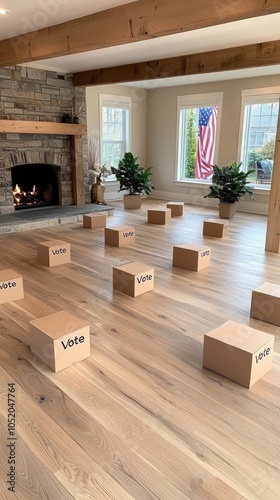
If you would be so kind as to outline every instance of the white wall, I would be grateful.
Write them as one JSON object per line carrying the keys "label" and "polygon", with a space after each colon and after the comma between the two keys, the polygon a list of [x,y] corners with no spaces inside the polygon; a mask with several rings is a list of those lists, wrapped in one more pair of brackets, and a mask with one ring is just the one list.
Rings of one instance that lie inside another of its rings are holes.
{"label": "white wall", "polygon": [[[153,181],[156,187],[153,196],[158,198],[169,199],[202,205],[217,206],[219,200],[204,199],[203,195],[209,191],[207,187],[196,181],[192,183],[183,184],[175,181],[176,145],[177,96],[213,92],[223,92],[223,105],[221,123],[221,129],[217,162],[219,166],[226,165],[238,160],[238,146],[242,90],[266,87],[279,86],[279,76],[267,76],[265,77],[250,78],[235,80],[165,88],[159,88],[148,91],[147,138],[147,164],[154,167]],[[267,214],[268,207],[269,191],[267,187],[263,189],[255,189],[256,203],[247,197],[238,204],[239,210]]]}
{"label": "white wall", "polygon": [[[131,97],[132,101],[131,122],[131,151],[134,156],[138,156],[141,165],[146,166],[146,138],[147,116],[147,91],[140,89],[118,85],[103,85],[105,86],[92,87],[86,88],[87,116],[87,120],[88,136],[93,135],[99,135],[99,94],[119,95]],[[118,193],[118,182],[108,182],[106,185],[106,189],[105,200],[122,199],[124,192]]]}
{"label": "white wall", "polygon": [[[242,90],[279,86],[279,76],[266,76],[227,81],[182,86],[147,90],[119,85],[108,85],[87,88],[86,94],[87,106],[87,118],[88,134],[98,134],[99,128],[99,94],[124,95],[132,98],[132,127],[131,150],[135,156],[139,156],[142,166],[153,166],[153,179],[156,189],[153,193],[153,197],[169,200],[171,199],[199,205],[212,206],[218,206],[218,200],[212,199],[204,199],[203,196],[209,191],[207,185],[198,181],[183,183],[177,182],[175,174],[176,160],[177,96],[213,92],[223,92],[223,103],[220,138],[217,160],[218,165],[222,166],[238,160],[238,147]],[[238,204],[238,209],[243,211],[267,214],[268,209],[269,191],[268,186],[254,190],[256,200],[254,203],[248,196]],[[106,187],[106,199],[121,199],[123,194],[117,192],[118,186],[116,182],[109,182]]]}

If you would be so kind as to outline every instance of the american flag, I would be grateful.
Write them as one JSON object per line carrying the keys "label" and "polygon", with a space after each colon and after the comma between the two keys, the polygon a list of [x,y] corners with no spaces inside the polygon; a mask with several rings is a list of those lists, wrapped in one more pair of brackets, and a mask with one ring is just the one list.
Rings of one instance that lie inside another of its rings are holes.
{"label": "american flag", "polygon": [[200,107],[199,111],[198,138],[196,156],[195,174],[195,178],[201,178],[206,179],[212,176],[213,172],[213,168],[212,168],[214,156],[215,142],[216,134],[217,114],[218,106],[213,106],[215,107],[201,108]]}

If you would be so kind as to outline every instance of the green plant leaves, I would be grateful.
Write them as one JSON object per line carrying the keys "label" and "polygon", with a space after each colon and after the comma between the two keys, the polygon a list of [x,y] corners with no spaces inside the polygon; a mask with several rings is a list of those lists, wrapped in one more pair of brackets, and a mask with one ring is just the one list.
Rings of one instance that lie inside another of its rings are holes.
{"label": "green plant leaves", "polygon": [[119,161],[118,168],[112,167],[112,173],[115,174],[116,178],[120,183],[120,187],[119,191],[128,190],[131,195],[142,193],[149,195],[155,187],[152,183],[150,178],[152,174],[152,167],[145,168],[141,167],[137,161],[140,158],[132,156],[134,155],[130,152],[126,152],[122,160]]}
{"label": "green plant leaves", "polygon": [[235,162],[230,165],[221,168],[216,165],[213,166],[213,171],[212,184],[210,187],[210,193],[204,196],[204,198],[217,198],[223,203],[234,203],[238,201],[245,195],[249,195],[254,201],[253,192],[253,188],[247,185],[249,184],[248,177],[255,170],[250,170],[247,172],[240,171],[241,165]]}

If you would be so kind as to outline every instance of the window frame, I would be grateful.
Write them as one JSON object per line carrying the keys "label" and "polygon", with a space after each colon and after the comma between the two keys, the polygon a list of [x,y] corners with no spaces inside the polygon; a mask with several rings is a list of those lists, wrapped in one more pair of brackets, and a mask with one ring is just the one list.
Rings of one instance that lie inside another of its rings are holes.
{"label": "window frame", "polygon": [[[130,151],[131,147],[131,127],[132,117],[131,113],[132,109],[132,98],[128,96],[109,94],[105,94],[99,93],[99,139],[100,161],[103,165],[103,126],[102,113],[103,107],[120,108],[127,110],[126,143],[125,152]],[[104,181],[115,181],[116,179],[115,175],[111,173]]]}
{"label": "window frame", "polygon": [[183,145],[182,136],[183,134],[181,124],[182,118],[181,111],[185,109],[210,107],[214,106],[218,106],[216,135],[214,159],[214,163],[216,163],[219,149],[219,143],[221,126],[221,122],[223,98],[223,92],[214,92],[210,93],[206,93],[183,95],[177,96],[177,111],[176,134],[176,149],[175,172],[175,184],[196,184],[207,185],[211,184],[211,179],[201,179],[183,178],[181,177],[182,171]]}
{"label": "window frame", "polygon": [[[239,129],[238,148],[237,155],[240,163],[242,160],[242,156],[245,146],[248,145],[249,133],[248,127],[243,135],[243,130],[247,119],[246,112],[246,105],[255,104],[264,104],[268,102],[272,102],[275,97],[275,102],[279,102],[279,114],[280,112],[280,86],[276,86],[274,87],[260,88],[252,89],[248,89],[242,90],[241,95],[241,99],[240,122]],[[271,189],[271,183],[267,184],[262,184],[252,183],[252,185],[259,189],[267,191]],[[276,137],[277,135],[277,124],[276,126]],[[245,172],[245,166],[244,169]]]}

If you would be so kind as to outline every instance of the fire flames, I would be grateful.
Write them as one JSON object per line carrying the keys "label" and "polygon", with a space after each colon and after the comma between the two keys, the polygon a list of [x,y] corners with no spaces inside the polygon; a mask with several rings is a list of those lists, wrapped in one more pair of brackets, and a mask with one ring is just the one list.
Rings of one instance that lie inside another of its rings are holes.
{"label": "fire flames", "polygon": [[14,206],[27,205],[36,205],[37,202],[38,204],[38,195],[35,184],[33,187],[31,191],[24,191],[17,183],[13,191],[14,202]]}

